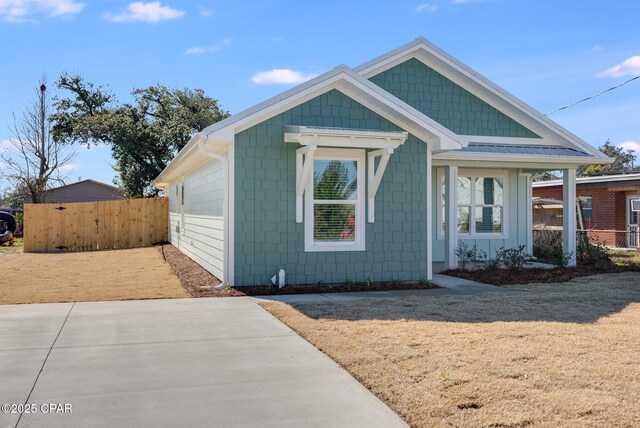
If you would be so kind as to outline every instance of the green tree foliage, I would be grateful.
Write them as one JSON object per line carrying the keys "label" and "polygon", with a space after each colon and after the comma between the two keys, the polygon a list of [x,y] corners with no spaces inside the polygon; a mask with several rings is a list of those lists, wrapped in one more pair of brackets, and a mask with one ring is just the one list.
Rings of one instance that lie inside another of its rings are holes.
{"label": "green tree foliage", "polygon": [[597,164],[579,167],[577,171],[578,176],[581,176],[597,174],[618,174],[631,172],[634,168],[635,155],[633,151],[619,147],[613,146],[609,140],[607,140],[604,145],[599,147],[599,150],[606,155],[614,159],[613,164]]}
{"label": "green tree foliage", "polygon": [[89,147],[93,144],[108,144],[111,148],[115,163],[114,167],[119,174],[118,184],[128,197],[141,197],[156,196],[159,191],[152,186],[152,181],[187,143],[193,134],[227,117],[228,113],[220,108],[216,100],[205,95],[202,90],[172,89],[159,85],[132,90],[133,102],[120,104],[114,94],[105,87],[97,86],[80,76],[63,73],[57,81],[57,86],[68,93],[68,97],[56,99],[55,105],[57,112],[50,117],[55,124],[52,131],[54,138],[59,141],[85,144]]}

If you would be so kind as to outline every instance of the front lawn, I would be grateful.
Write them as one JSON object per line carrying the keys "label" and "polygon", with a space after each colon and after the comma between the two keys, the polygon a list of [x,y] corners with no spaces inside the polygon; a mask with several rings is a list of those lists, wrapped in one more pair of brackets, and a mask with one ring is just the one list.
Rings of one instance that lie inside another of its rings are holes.
{"label": "front lawn", "polygon": [[579,278],[567,283],[519,285],[514,293],[492,293],[474,296],[415,297],[287,304],[274,302],[264,303],[264,307],[336,361],[414,427],[461,426],[508,427],[543,426],[640,426],[640,329],[640,273],[628,272]]}
{"label": "front lawn", "polygon": [[180,282],[154,247],[103,251],[52,253],[20,253],[0,255],[0,304],[36,303],[145,299],[190,297],[189,293],[181,286]]}

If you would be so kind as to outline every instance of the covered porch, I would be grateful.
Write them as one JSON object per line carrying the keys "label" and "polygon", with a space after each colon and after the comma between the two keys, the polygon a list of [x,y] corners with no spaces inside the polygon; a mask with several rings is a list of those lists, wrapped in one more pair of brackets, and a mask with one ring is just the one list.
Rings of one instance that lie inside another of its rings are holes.
{"label": "covered porch", "polygon": [[524,247],[526,254],[533,254],[533,227],[532,182],[535,175],[546,171],[562,171],[563,205],[563,251],[570,254],[569,266],[576,266],[577,211],[576,206],[576,167],[559,164],[545,165],[538,163],[516,163],[475,161],[461,161],[445,162],[434,155],[431,178],[433,228],[429,251],[432,256],[429,275],[459,267],[459,260],[455,250],[462,244],[475,245],[489,258],[494,258],[496,249]]}

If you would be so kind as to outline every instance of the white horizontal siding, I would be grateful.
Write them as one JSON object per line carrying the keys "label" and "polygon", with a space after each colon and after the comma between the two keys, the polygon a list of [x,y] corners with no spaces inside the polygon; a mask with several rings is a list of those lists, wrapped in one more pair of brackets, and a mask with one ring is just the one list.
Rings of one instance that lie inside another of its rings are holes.
{"label": "white horizontal siding", "polygon": [[179,187],[179,183],[171,183],[168,190],[169,206],[169,213],[180,213],[180,204]]}
{"label": "white horizontal siding", "polygon": [[[220,161],[213,161],[184,178],[184,205],[181,205],[180,182],[172,183],[169,190],[170,224],[169,241],[182,252],[221,280],[224,278],[224,224],[223,211],[224,185],[223,166]],[[176,187],[179,193],[176,196]]]}
{"label": "white horizontal siding", "polygon": [[180,220],[180,213],[169,212],[169,242],[176,247],[179,248],[180,243],[179,240],[180,236],[179,232]]}

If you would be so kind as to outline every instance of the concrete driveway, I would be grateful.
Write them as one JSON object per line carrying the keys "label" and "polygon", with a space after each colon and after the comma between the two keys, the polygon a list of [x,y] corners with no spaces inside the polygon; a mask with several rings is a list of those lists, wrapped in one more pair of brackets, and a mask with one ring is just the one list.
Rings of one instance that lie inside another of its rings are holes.
{"label": "concrete driveway", "polygon": [[[49,427],[128,426],[246,426],[385,427],[406,426],[400,418],[335,363],[266,312],[249,298],[191,299],[0,306],[0,404],[34,404],[35,413],[0,413],[0,427],[44,426]],[[71,413],[64,413],[64,405],[71,405]]]}

